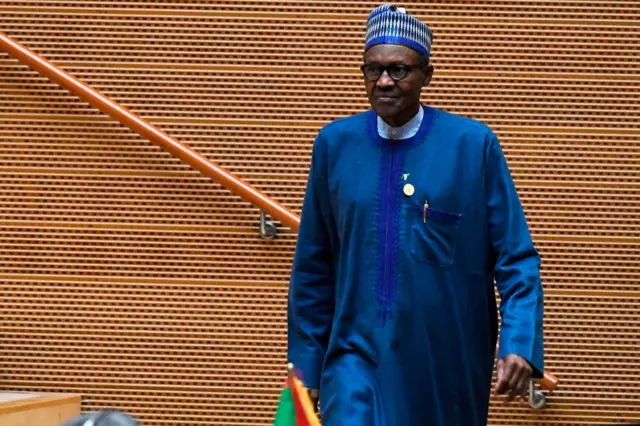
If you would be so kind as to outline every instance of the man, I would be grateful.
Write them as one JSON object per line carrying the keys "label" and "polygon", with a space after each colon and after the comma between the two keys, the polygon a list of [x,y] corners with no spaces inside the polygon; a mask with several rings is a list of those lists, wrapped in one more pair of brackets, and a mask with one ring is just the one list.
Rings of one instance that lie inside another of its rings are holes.
{"label": "man", "polygon": [[494,279],[502,299],[497,394],[508,394],[505,402],[525,393],[530,378],[543,376],[542,293],[539,272],[539,257],[532,242],[523,211],[498,140],[485,124],[419,104],[421,89],[430,83],[434,67],[429,64],[432,30],[404,10],[388,4],[374,9],[368,19],[363,71],[366,89],[372,110],[328,124],[319,132],[314,146],[292,274],[289,298],[289,359],[301,373],[306,386],[318,390],[324,425],[383,426],[408,425],[467,426],[486,425],[498,331]]}

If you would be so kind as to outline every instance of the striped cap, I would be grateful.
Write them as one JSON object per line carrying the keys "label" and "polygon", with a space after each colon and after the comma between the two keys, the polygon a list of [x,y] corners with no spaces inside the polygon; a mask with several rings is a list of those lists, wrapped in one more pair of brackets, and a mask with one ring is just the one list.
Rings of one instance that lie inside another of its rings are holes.
{"label": "striped cap", "polygon": [[416,18],[408,15],[405,9],[397,7],[392,4],[384,4],[375,8],[370,14],[367,21],[367,25],[365,51],[374,45],[383,44],[397,44],[404,45],[413,49],[426,58],[429,59],[433,36],[433,32],[427,25]]}

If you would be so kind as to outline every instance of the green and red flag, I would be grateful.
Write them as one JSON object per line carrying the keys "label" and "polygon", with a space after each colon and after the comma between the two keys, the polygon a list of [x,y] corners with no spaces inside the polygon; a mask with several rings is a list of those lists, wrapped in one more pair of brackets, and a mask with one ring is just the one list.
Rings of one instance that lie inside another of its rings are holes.
{"label": "green and red flag", "polygon": [[294,373],[293,366],[289,364],[289,372],[277,409],[273,426],[321,426],[308,393],[301,380]]}

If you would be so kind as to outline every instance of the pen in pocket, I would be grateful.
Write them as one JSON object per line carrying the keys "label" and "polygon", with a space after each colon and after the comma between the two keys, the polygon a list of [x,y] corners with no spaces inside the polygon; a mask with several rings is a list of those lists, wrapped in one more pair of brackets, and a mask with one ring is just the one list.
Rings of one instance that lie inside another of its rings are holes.
{"label": "pen in pocket", "polygon": [[427,215],[427,210],[429,206],[428,202],[426,200],[423,207],[423,222],[426,223]]}

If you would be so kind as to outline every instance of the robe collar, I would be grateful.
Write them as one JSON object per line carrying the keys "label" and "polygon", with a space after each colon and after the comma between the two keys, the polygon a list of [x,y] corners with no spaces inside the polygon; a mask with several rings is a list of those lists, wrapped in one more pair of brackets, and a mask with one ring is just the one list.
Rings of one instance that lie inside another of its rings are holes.
{"label": "robe collar", "polygon": [[423,116],[416,134],[406,139],[398,140],[394,140],[381,136],[378,132],[378,125],[377,120],[378,116],[373,109],[369,110],[369,115],[366,126],[367,128],[367,132],[371,141],[380,147],[385,148],[391,148],[403,150],[415,148],[424,142],[429,131],[435,114],[434,108],[422,105],[420,106],[423,111]]}
{"label": "robe collar", "polygon": [[416,135],[420,128],[424,117],[424,111],[422,107],[420,107],[417,114],[405,124],[398,127],[394,127],[388,124],[379,116],[377,118],[377,126],[378,134],[383,138],[391,140],[403,140],[408,139]]}

